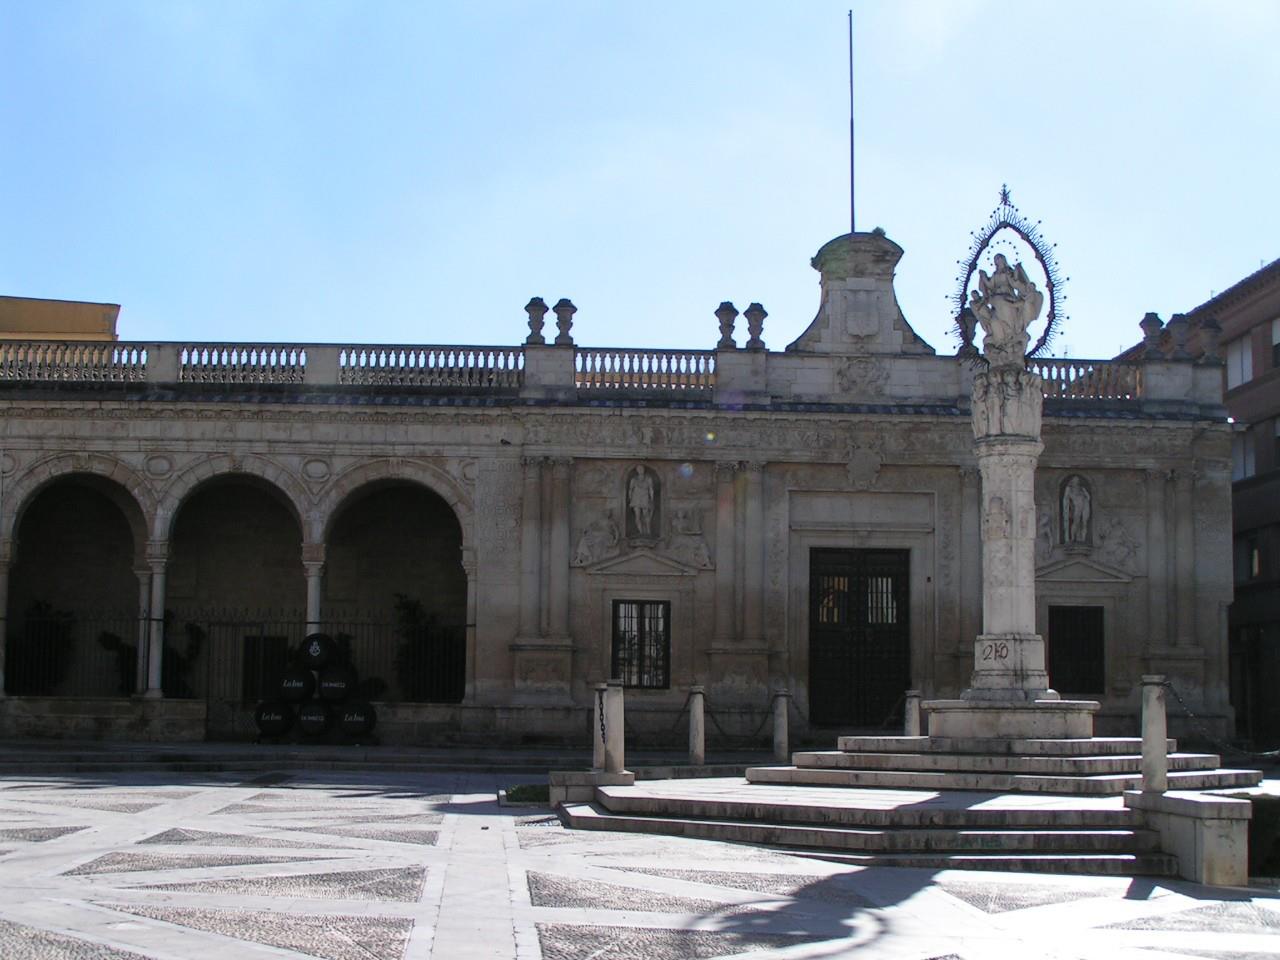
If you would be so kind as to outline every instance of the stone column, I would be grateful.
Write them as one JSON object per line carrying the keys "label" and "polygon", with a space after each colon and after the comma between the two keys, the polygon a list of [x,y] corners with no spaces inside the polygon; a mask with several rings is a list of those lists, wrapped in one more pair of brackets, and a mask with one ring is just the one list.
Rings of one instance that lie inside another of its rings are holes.
{"label": "stone column", "polygon": [[756,461],[743,464],[746,479],[745,486],[743,638],[749,647],[760,647],[763,641],[764,545],[763,475],[764,463]]}
{"label": "stone column", "polygon": [[969,639],[980,634],[982,629],[980,598],[982,594],[981,565],[973,560],[981,556],[981,474],[975,467],[963,467],[959,469],[960,479],[960,567],[958,580],[961,587],[961,605],[959,622],[962,630],[962,641],[966,650]]}
{"label": "stone column", "polygon": [[1167,646],[1169,642],[1168,619],[1168,592],[1172,586],[1167,579],[1165,523],[1165,491],[1167,471],[1152,469],[1145,472],[1147,504],[1147,527],[1148,626],[1147,649]]}
{"label": "stone column", "polygon": [[136,695],[142,694],[148,687],[148,676],[150,621],[152,578],[151,566],[140,566],[134,571],[138,581],[139,590],[138,601],[138,626],[136,644],[134,691]]}
{"label": "stone column", "polygon": [[625,768],[625,734],[624,689],[622,680],[608,680],[605,694],[605,723],[606,731],[605,754],[605,772],[610,773],[621,773]]}
{"label": "stone column", "polygon": [[1176,626],[1177,645],[1190,646],[1196,642],[1195,610],[1196,611],[1193,496],[1194,473],[1190,470],[1180,469],[1174,472],[1175,558]]}
{"label": "stone column", "polygon": [[776,761],[786,763],[789,759],[789,735],[788,724],[790,697],[789,691],[782,689],[775,691],[772,707],[772,723],[773,757]]}
{"label": "stone column", "polygon": [[525,456],[522,460],[524,468],[524,479],[522,500],[521,553],[520,634],[523,639],[541,636],[541,591],[540,587],[542,547],[541,538],[542,474],[542,458]]}
{"label": "stone column", "polygon": [[549,530],[549,565],[548,576],[549,636],[556,638],[566,638],[569,634],[570,507],[570,476],[571,460],[567,458],[556,458],[551,461],[551,502]]}
{"label": "stone column", "polygon": [[716,557],[715,580],[715,640],[722,645],[737,636],[734,598],[736,576],[735,572],[736,494],[735,481],[739,466],[732,462],[720,462],[715,464],[716,490]]}
{"label": "stone column", "polygon": [[303,543],[302,548],[302,557],[304,573],[306,580],[306,633],[310,634],[318,631],[322,621],[322,589],[325,558],[325,543]]}
{"label": "stone column", "polygon": [[972,686],[964,695],[966,699],[1005,701],[1056,699],[1057,694],[1049,690],[1043,639],[1035,632],[1035,552],[1036,516],[1034,477],[1038,457],[1043,448],[1039,440],[1043,395],[1041,378],[1019,366],[1008,365],[981,372],[975,378],[972,410],[976,452],[982,479],[981,520],[983,595],[983,631],[977,638]]}
{"label": "stone column", "polygon": [[148,698],[163,698],[162,679],[166,577],[168,546],[168,541],[148,541],[146,556],[151,569],[151,595],[149,609],[149,640],[147,688],[143,695]]}

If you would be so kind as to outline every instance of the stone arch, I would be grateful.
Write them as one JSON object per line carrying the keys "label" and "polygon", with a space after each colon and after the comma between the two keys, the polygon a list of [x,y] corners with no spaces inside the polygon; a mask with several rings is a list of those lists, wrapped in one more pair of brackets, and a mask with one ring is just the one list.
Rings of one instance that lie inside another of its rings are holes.
{"label": "stone arch", "polygon": [[56,481],[78,475],[107,481],[99,488],[119,506],[129,523],[135,542],[135,556],[141,560],[149,531],[154,523],[158,506],[157,497],[150,483],[129,465],[114,457],[97,453],[51,455],[37,461],[3,489],[3,504],[0,508],[0,535],[7,539],[15,538],[23,513],[39,493]]}
{"label": "stone arch", "polygon": [[344,472],[329,486],[319,500],[306,528],[306,533],[311,542],[326,542],[334,520],[345,504],[362,488],[381,481],[404,481],[419,485],[442,498],[453,511],[461,529],[464,558],[473,555],[474,537],[473,507],[470,497],[454,477],[441,468],[421,461],[385,458],[363,463]]}
{"label": "stone arch", "polygon": [[154,539],[167,540],[171,533],[174,518],[184,501],[199,487],[211,480],[221,477],[248,476],[264,481],[282,495],[294,514],[305,539],[308,531],[306,520],[310,512],[311,499],[301,481],[284,467],[272,460],[256,455],[234,456],[225,453],[208,457],[189,466],[171,480],[165,489],[157,505],[153,527]]}

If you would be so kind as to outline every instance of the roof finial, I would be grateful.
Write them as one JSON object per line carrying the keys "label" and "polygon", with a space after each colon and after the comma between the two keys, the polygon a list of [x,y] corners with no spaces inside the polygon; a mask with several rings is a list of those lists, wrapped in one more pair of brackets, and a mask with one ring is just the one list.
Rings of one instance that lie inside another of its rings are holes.
{"label": "roof finial", "polygon": [[1000,204],[1003,206],[1011,205],[1011,196],[1007,184],[1002,184],[1000,191]]}

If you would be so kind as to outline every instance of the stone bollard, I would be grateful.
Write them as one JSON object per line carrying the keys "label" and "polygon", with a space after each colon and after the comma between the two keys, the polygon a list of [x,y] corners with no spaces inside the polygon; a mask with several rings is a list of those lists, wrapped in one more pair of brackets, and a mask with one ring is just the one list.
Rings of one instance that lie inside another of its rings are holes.
{"label": "stone bollard", "polygon": [[1168,757],[1167,752],[1166,679],[1164,675],[1143,675],[1141,679],[1143,694],[1142,719],[1142,792],[1147,793],[1164,793],[1167,788]]}
{"label": "stone bollard", "polygon": [[592,731],[593,753],[592,766],[594,770],[605,770],[605,729],[604,722],[605,716],[604,703],[607,684],[599,683],[594,686],[594,707]]}
{"label": "stone bollard", "polygon": [[689,699],[689,764],[696,766],[705,765],[705,701],[704,688],[698,684],[690,688]]}
{"label": "stone bollard", "polygon": [[775,692],[773,702],[773,753],[774,759],[784,763],[789,759],[789,747],[788,718],[790,694],[786,689],[780,689]]}
{"label": "stone bollard", "polygon": [[619,773],[625,770],[624,698],[623,681],[618,679],[608,681],[605,693],[605,721],[606,731],[604,755],[606,773]]}
{"label": "stone bollard", "polygon": [[921,736],[921,712],[922,692],[918,690],[908,690],[905,695],[904,718],[904,735],[908,737],[916,737]]}

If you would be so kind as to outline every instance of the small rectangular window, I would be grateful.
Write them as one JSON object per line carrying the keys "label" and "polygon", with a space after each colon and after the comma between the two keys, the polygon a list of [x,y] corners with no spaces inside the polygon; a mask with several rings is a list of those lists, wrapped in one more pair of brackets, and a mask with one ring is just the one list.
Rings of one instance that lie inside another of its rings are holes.
{"label": "small rectangular window", "polygon": [[1280,368],[1280,318],[1272,319],[1271,326],[1272,362],[1272,368]]}
{"label": "small rectangular window", "polygon": [[622,680],[625,687],[657,689],[669,688],[670,634],[670,601],[614,600],[613,605],[612,656],[611,676]]}
{"label": "small rectangular window", "polygon": [[1226,373],[1228,391],[1252,379],[1253,375],[1252,362],[1251,337],[1247,334],[1228,343],[1226,347],[1227,362]]}
{"label": "small rectangular window", "polygon": [[1252,430],[1246,430],[1232,436],[1232,480],[1237,481],[1253,476],[1256,472],[1256,448]]}
{"label": "small rectangular window", "polygon": [[1048,608],[1048,635],[1046,639],[1048,670],[1051,687],[1060,693],[1075,694],[1102,694],[1105,690],[1105,675],[1104,608],[1100,606],[1052,606]]}

